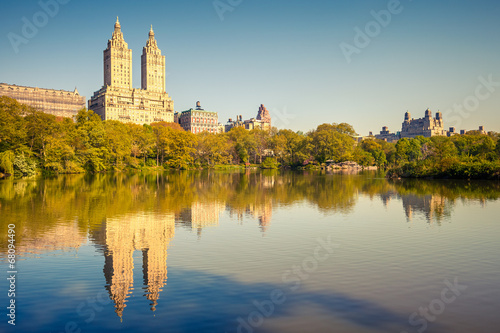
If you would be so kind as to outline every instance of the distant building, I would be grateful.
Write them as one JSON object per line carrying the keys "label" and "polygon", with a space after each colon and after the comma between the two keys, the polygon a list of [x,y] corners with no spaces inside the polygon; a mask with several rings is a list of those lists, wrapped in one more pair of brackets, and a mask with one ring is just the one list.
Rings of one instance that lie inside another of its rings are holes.
{"label": "distant building", "polygon": [[237,115],[235,122],[231,117],[225,127],[226,132],[230,131],[233,127],[243,127],[248,130],[259,128],[265,130],[271,130],[271,117],[269,112],[265,106],[261,104],[258,111],[257,117],[242,121],[242,115]]}
{"label": "distant building", "polygon": [[425,112],[425,117],[416,119],[410,118],[411,116],[409,112],[405,112],[405,119],[402,125],[402,129],[400,135],[401,138],[414,138],[417,136],[429,137],[436,136],[446,136],[447,132],[444,128],[442,115],[441,112],[437,112],[435,118],[433,118],[431,110],[427,109]]}
{"label": "distant building", "polygon": [[161,55],[161,51],[158,47],[152,26],[149,33],[149,37],[141,57],[141,89],[132,88],[132,52],[124,40],[120,24],[117,18],[112,36],[104,53],[104,86],[92,96],[88,103],[88,108],[100,115],[103,120],[117,120],[123,122],[142,124],[148,124],[161,121],[168,122],[174,122],[174,102],[165,91],[165,57]]}
{"label": "distant building", "polygon": [[447,136],[450,137],[456,135],[458,135],[457,131],[456,133],[456,128],[454,127],[450,127],[448,131]]}
{"label": "distant building", "polygon": [[484,126],[478,126],[480,127],[476,130],[469,130],[471,131],[461,130],[460,133],[461,135],[472,134],[479,134],[484,135],[489,134],[485,131]]}
{"label": "distant building", "polygon": [[229,132],[232,128],[237,127],[245,127],[244,123],[242,119],[242,115],[237,115],[236,117],[236,121],[231,118],[229,118],[227,123],[225,126],[225,132]]}
{"label": "distant building", "polygon": [[375,138],[381,140],[383,140],[389,142],[396,142],[398,141],[400,137],[400,133],[391,133],[388,128],[387,126],[384,126],[380,132],[380,134],[375,135]]}
{"label": "distant building", "polygon": [[[446,136],[450,137],[456,135],[464,135],[468,132],[464,130],[460,130],[460,134],[456,131],[455,127],[450,127],[448,131],[444,129],[444,124],[441,112],[437,112],[433,119],[431,110],[427,109],[425,112],[425,117],[416,119],[411,118],[411,114],[408,112],[405,113],[405,118],[403,123],[401,132],[391,133],[386,126],[383,127],[379,134],[375,135],[376,139],[384,140],[388,142],[396,142],[402,138],[414,138],[418,136],[428,137],[439,136]],[[472,131],[481,134],[487,134],[483,126],[479,126],[479,130]],[[372,132],[369,133],[371,134],[363,139],[372,139]]]}
{"label": "distant building", "polygon": [[209,132],[210,133],[219,133],[219,129],[218,116],[217,112],[207,111],[201,108],[201,103],[198,101],[196,105],[196,109],[191,109],[184,111],[180,113],[176,113],[177,120],[180,125],[185,131],[189,131],[193,133]]}
{"label": "distant building", "polygon": [[77,114],[79,110],[85,108],[85,97],[80,95],[77,90],[71,91],[48,89],[33,87],[20,86],[0,83],[0,96],[6,96],[17,100],[19,103],[28,105],[40,111],[57,116],[71,118]]}

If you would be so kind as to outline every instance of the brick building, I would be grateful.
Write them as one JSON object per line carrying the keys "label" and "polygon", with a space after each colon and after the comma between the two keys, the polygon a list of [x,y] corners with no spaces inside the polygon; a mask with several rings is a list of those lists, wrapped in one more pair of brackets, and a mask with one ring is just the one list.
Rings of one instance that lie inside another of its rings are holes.
{"label": "brick building", "polygon": [[194,133],[208,132],[211,133],[219,133],[220,129],[219,130],[218,116],[217,112],[207,111],[201,108],[201,103],[198,101],[196,105],[196,109],[191,109],[184,111],[180,113],[176,113],[176,120],[184,130]]}

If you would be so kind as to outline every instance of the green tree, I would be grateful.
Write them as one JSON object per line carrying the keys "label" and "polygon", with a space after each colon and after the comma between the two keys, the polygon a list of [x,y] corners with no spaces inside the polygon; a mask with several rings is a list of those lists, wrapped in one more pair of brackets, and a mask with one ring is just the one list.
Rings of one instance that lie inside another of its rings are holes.
{"label": "green tree", "polygon": [[282,164],[289,165],[297,165],[301,164],[310,156],[311,144],[312,139],[300,133],[285,129],[284,130],[280,130],[272,137],[272,147],[276,155],[280,160]]}
{"label": "green tree", "polygon": [[108,166],[106,162],[109,158],[109,153],[107,145],[106,131],[100,117],[91,110],[81,109],[76,116],[76,135],[75,139],[77,140],[76,153],[81,165],[89,172],[98,172],[106,170]]}
{"label": "green tree", "polygon": [[230,150],[227,135],[225,134],[215,134],[207,132],[203,132],[196,135],[198,140],[196,148],[196,158],[200,163],[209,165],[222,164],[226,164],[230,163],[231,159]]}
{"label": "green tree", "polygon": [[33,110],[33,109],[25,105],[20,104],[14,99],[4,96],[0,96],[0,152],[17,149],[26,144],[26,140],[27,136],[26,131],[26,124],[23,116],[28,112]]}
{"label": "green tree", "polygon": [[46,146],[49,139],[55,135],[55,131],[57,127],[56,122],[56,117],[53,115],[30,109],[25,117],[26,128],[29,146],[31,151],[41,160],[43,165],[45,162],[45,158]]}
{"label": "green tree", "polygon": [[243,163],[247,163],[251,152],[252,154],[256,147],[256,143],[254,137],[250,133],[250,132],[242,127],[233,127],[228,133],[228,141],[229,141],[233,158],[233,162],[238,164]]}
{"label": "green tree", "polygon": [[327,160],[333,160],[337,162],[346,161],[352,158],[353,150],[354,152],[355,142],[351,135],[342,133],[337,129],[337,125],[324,124],[317,126],[317,129],[309,134],[312,139],[312,144],[314,155],[318,162],[323,163]]}
{"label": "green tree", "polygon": [[132,150],[132,140],[131,133],[134,126],[113,120],[109,120],[104,122],[105,135],[106,141],[105,145],[108,152],[109,152],[108,157],[111,165],[114,165],[117,169],[122,169],[126,163],[129,164]]}

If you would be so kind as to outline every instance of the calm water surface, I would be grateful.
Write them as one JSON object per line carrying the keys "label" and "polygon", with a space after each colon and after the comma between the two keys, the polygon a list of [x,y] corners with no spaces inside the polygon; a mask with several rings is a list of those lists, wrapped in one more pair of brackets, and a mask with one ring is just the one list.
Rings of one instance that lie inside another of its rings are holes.
{"label": "calm water surface", "polygon": [[[0,181],[0,267],[3,277],[0,284],[1,332],[395,332],[500,332],[500,200],[500,184],[496,182],[422,181],[391,181],[376,173],[342,174],[249,171],[243,172],[182,172],[155,174],[121,174],[61,176],[56,178]],[[8,224],[15,224],[17,257],[16,294],[16,327],[8,325],[7,240]]]}

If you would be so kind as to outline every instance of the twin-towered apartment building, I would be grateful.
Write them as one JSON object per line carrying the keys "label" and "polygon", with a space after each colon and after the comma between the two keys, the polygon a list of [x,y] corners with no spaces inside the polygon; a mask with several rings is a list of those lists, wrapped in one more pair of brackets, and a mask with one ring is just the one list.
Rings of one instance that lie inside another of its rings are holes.
{"label": "twin-towered apartment building", "polygon": [[91,98],[88,103],[88,108],[101,116],[102,120],[112,120],[140,124],[150,124],[154,122],[174,122],[174,102],[165,90],[165,58],[158,47],[152,25],[141,58],[141,89],[132,88],[132,52],[125,41],[118,18],[117,18],[112,36],[103,54],[104,84]]}
{"label": "twin-towered apartment building", "polygon": [[[219,133],[235,126],[241,126],[247,129],[259,128],[270,129],[270,116],[266,109],[266,116],[260,120],[260,114],[264,108],[262,104],[257,117],[241,123],[231,123],[229,127],[223,125],[219,123],[217,112],[204,110],[198,101],[196,108],[174,113],[174,102],[166,91],[166,73],[165,58],[158,46],[152,25],[141,56],[141,88],[133,88],[132,81],[132,50],[128,48],[121,30],[121,25],[117,17],[112,36],[108,41],[107,46],[103,53],[103,86],[88,100],[88,109],[93,111],[100,116],[102,120],[111,120],[142,125],[158,122],[179,123],[184,130],[196,133],[206,132],[213,133]],[[69,91],[17,86],[1,83],[0,88],[0,96],[6,96],[14,98],[21,103],[29,105],[41,111],[63,117],[74,117],[80,109],[85,108],[85,97],[79,95],[78,90]]]}
{"label": "twin-towered apartment building", "polygon": [[[165,58],[158,47],[152,26],[141,57],[141,89],[132,88],[132,53],[124,39],[120,24],[117,18],[112,36],[104,53],[104,86],[93,95],[88,104],[88,108],[100,115],[103,120],[112,120],[140,124],[150,124],[154,122],[177,122],[184,130],[196,133],[206,132],[213,133],[224,132],[225,128],[218,120],[218,113],[202,109],[200,102],[197,102],[196,109],[190,109],[182,112],[174,113],[174,102],[166,92],[165,71]],[[270,128],[270,114],[265,119],[252,121],[253,127]]]}

